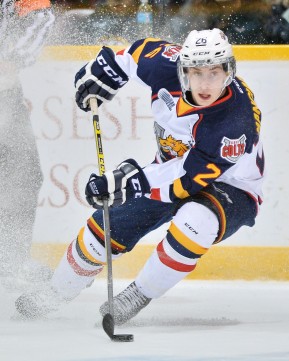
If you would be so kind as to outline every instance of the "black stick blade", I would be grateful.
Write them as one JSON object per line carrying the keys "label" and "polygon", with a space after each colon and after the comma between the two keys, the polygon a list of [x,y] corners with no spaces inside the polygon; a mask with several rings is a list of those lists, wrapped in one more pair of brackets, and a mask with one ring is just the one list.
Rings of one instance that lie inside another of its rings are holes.
{"label": "black stick blade", "polygon": [[113,339],[114,333],[114,320],[111,314],[109,313],[108,313],[103,317],[102,324],[103,328],[107,335],[112,339]]}
{"label": "black stick blade", "polygon": [[113,335],[113,337],[111,339],[112,341],[117,342],[133,342],[134,340],[134,336],[131,334],[115,334],[117,335]]}
{"label": "black stick blade", "polygon": [[134,336],[131,334],[114,334],[114,320],[111,314],[107,313],[103,318],[102,323],[103,328],[106,333],[110,338],[112,341],[117,342],[130,342],[134,341]]}

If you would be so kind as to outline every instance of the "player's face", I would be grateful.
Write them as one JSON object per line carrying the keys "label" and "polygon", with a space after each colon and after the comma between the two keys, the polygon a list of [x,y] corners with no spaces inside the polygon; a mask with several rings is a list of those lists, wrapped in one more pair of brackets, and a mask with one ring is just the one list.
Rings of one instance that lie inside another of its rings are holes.
{"label": "player's face", "polygon": [[226,81],[227,75],[223,69],[221,65],[212,65],[214,66],[197,67],[193,67],[188,69],[189,80],[193,98],[196,104],[200,106],[209,106],[214,102],[221,96],[223,92],[224,82]]}

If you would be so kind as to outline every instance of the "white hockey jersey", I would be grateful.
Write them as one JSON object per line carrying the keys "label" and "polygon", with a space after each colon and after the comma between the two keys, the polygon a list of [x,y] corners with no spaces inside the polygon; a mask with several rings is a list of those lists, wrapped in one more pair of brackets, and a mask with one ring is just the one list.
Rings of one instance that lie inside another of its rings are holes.
{"label": "white hockey jersey", "polygon": [[130,47],[116,54],[116,62],[130,78],[150,87],[152,91],[152,111],[155,122],[155,133],[158,146],[158,151],[154,162],[143,168],[151,187],[151,192],[148,197],[166,202],[182,199],[195,194],[203,188],[213,182],[223,182],[248,192],[260,205],[262,201],[262,192],[261,188],[264,176],[264,155],[260,138],[261,112],[255,102],[253,93],[242,79],[236,77],[228,87],[225,96],[208,107],[197,108],[190,105],[183,100],[177,73],[177,61],[181,47],[158,39],[148,38],[137,41]]}

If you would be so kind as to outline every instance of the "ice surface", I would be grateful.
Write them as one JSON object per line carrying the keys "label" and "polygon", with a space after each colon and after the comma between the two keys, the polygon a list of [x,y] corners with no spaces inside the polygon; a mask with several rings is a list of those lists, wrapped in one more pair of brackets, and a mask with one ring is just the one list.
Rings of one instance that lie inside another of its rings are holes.
{"label": "ice surface", "polygon": [[[161,298],[154,301],[133,320],[123,326],[116,328],[116,333],[134,333],[134,343],[114,343],[110,341],[101,326],[101,317],[97,310],[106,297],[106,284],[104,280],[96,280],[93,286],[85,291],[70,304],[42,320],[27,322],[15,318],[14,301],[20,293],[7,293],[4,289],[0,289],[1,304],[0,311],[0,361],[156,361],[259,361],[289,361],[288,331],[289,327],[289,283],[283,282],[207,281],[183,281]],[[115,294],[123,289],[130,281],[115,280]]]}

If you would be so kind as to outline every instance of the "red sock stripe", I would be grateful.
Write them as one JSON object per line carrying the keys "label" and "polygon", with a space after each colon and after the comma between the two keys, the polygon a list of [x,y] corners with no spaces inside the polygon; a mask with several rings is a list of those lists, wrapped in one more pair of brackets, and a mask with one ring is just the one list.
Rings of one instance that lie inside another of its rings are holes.
{"label": "red sock stripe", "polygon": [[196,266],[196,264],[194,265],[189,265],[178,262],[173,259],[167,254],[165,252],[163,245],[163,241],[159,243],[157,247],[157,251],[160,261],[168,267],[180,272],[190,272],[194,270]]}
{"label": "red sock stripe", "polygon": [[89,276],[87,277],[95,276],[100,272],[102,271],[103,267],[98,268],[97,270],[91,271],[86,270],[80,267],[76,262],[73,256],[72,251],[72,243],[71,243],[68,248],[67,253],[67,259],[70,265],[73,269],[75,273],[81,276]]}

